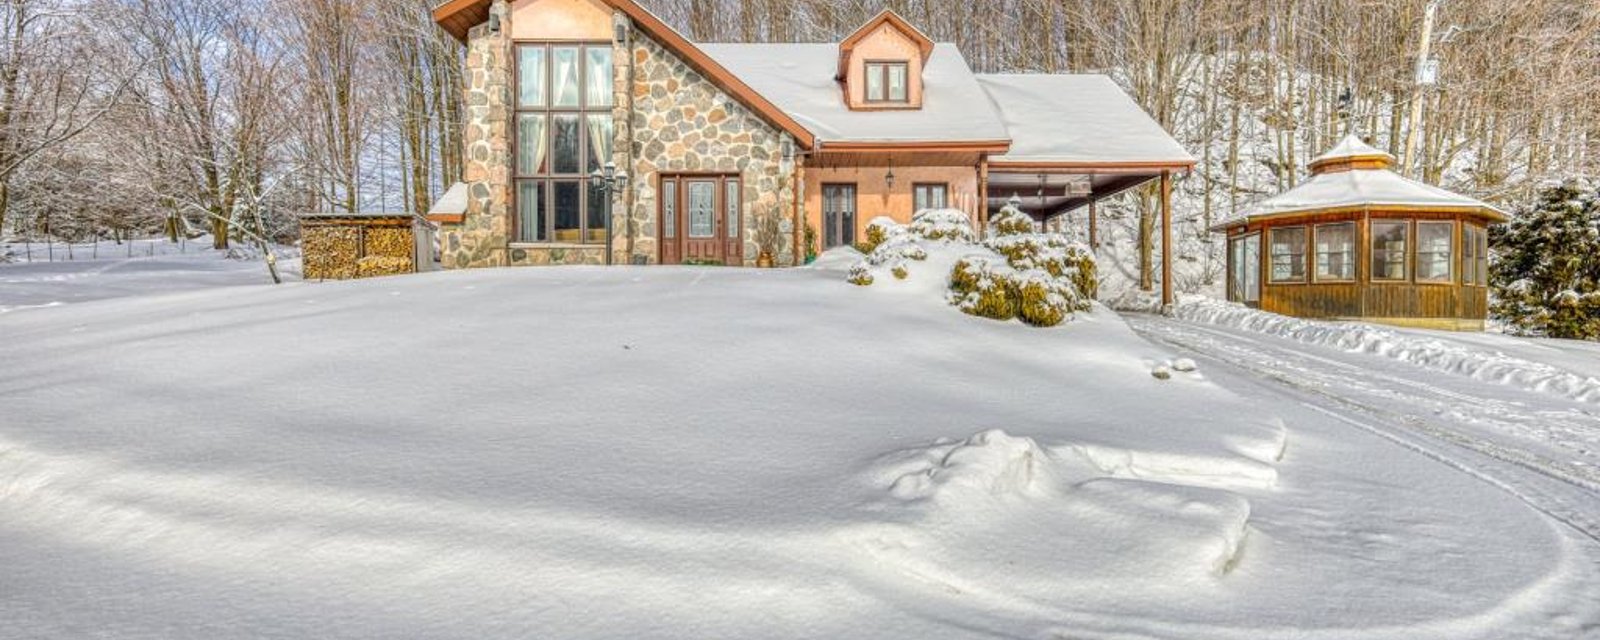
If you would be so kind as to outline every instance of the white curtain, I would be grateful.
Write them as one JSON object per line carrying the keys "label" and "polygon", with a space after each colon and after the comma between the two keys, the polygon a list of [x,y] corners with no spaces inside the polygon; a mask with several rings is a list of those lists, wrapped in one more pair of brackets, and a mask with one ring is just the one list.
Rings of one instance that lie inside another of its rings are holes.
{"label": "white curtain", "polygon": [[592,107],[603,107],[611,105],[613,98],[613,86],[612,53],[609,48],[592,47],[587,49],[587,106]]}
{"label": "white curtain", "polygon": [[518,137],[517,141],[518,175],[534,175],[546,173],[544,169],[545,158],[547,151],[545,118],[544,114],[523,114],[518,117]]}
{"label": "white curtain", "polygon": [[591,159],[591,165],[595,167],[602,167],[608,162],[612,162],[613,136],[613,128],[612,117],[608,115],[596,115],[590,114],[588,118],[588,128]]}
{"label": "white curtain", "polygon": [[553,105],[559,107],[575,107],[579,105],[578,66],[578,48],[558,47],[553,50]]}

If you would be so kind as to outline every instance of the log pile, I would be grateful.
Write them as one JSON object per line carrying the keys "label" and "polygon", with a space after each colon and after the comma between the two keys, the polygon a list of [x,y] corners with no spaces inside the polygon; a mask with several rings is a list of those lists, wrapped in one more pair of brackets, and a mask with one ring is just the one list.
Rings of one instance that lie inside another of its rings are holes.
{"label": "log pile", "polygon": [[360,256],[360,228],[351,226],[318,225],[303,227],[302,238],[304,278],[308,280],[337,279],[348,279],[357,277],[357,262]]}

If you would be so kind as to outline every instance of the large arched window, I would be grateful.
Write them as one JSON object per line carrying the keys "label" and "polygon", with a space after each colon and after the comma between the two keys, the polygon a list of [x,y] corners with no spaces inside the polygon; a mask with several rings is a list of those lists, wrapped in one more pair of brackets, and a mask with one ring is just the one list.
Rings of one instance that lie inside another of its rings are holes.
{"label": "large arched window", "polygon": [[603,197],[587,187],[585,176],[611,159],[613,143],[613,67],[611,43],[547,43],[519,42],[516,46],[515,76],[514,199],[517,241],[529,243],[604,243],[606,219]]}

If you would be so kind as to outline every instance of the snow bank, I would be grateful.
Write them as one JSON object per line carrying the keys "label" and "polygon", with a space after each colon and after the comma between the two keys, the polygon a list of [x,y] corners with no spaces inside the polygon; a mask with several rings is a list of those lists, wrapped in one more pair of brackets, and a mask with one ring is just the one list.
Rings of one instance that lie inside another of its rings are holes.
{"label": "snow bank", "polygon": [[1287,317],[1207,298],[1185,297],[1173,312],[1176,317],[1191,321],[1248,330],[1353,353],[1366,353],[1435,370],[1562,397],[1578,401],[1600,404],[1600,379],[1508,355],[1499,351],[1476,348],[1362,323],[1317,321]]}

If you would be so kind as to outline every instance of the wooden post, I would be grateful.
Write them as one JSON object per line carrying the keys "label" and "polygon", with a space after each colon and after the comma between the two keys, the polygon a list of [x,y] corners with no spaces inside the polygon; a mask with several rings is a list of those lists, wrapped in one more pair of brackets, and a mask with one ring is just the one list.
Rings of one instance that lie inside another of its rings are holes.
{"label": "wooden post", "polygon": [[988,219],[988,181],[989,177],[988,156],[985,154],[980,156],[979,169],[979,176],[977,211],[976,211],[978,226],[977,233],[981,239],[986,228]]}
{"label": "wooden post", "polygon": [[1171,240],[1171,203],[1172,181],[1170,170],[1164,170],[1161,175],[1161,205],[1162,271],[1162,302],[1164,309],[1174,304]]}
{"label": "wooden post", "polygon": [[1091,249],[1099,249],[1097,225],[1097,200],[1091,195],[1088,205],[1089,229],[1089,238]]}

